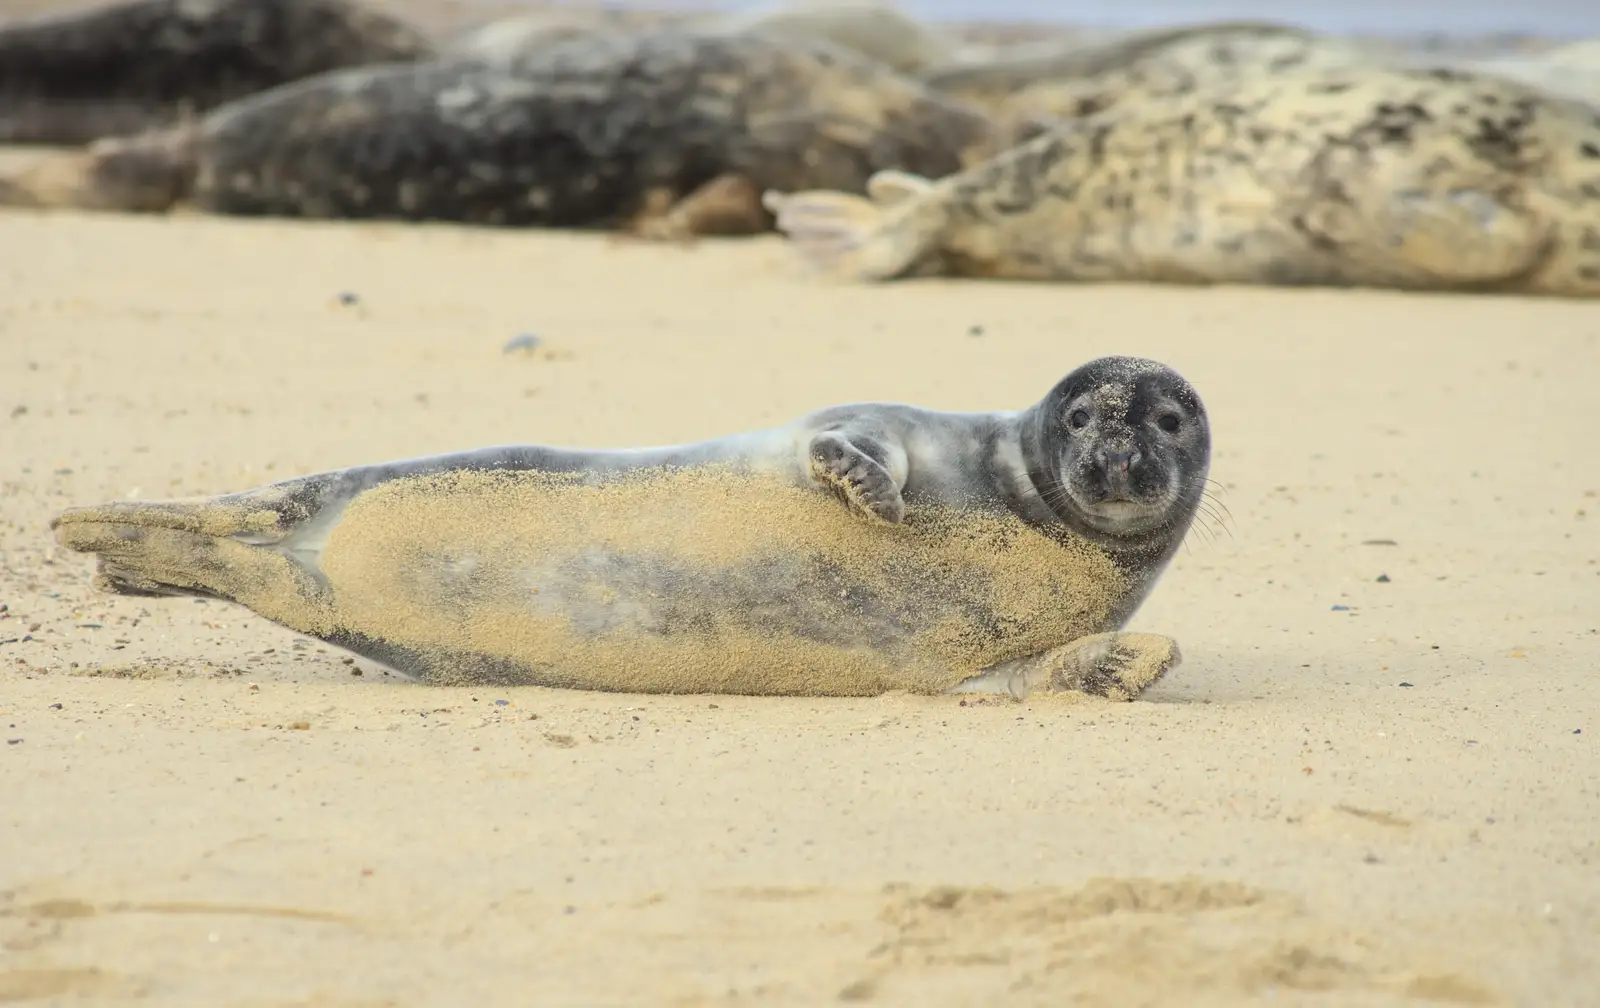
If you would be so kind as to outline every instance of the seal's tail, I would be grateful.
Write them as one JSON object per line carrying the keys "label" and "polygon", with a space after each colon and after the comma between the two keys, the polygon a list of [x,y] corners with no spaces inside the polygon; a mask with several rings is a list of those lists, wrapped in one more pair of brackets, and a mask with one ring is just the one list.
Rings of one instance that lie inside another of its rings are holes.
{"label": "seal's tail", "polygon": [[290,627],[314,634],[321,628],[327,608],[327,591],[315,559],[322,545],[315,480],[306,478],[248,492],[200,499],[150,502],[120,502],[68,509],[50,523],[58,542],[67,549],[96,555],[99,561],[95,587],[123,595],[191,595],[236,601]]}
{"label": "seal's tail", "polygon": [[0,177],[0,205],[40,208],[66,208],[134,212],[165,212],[188,195],[194,180],[196,127],[180,126],[127,137],[101,139],[84,149],[46,154],[27,164],[9,177]]}
{"label": "seal's tail", "polygon": [[868,198],[837,191],[811,190],[786,194],[770,191],[763,196],[763,205],[774,215],[776,229],[784,233],[801,260],[820,273],[846,279],[886,280],[904,276],[935,258],[945,221],[944,204],[932,181],[900,172],[879,172],[868,181]]}

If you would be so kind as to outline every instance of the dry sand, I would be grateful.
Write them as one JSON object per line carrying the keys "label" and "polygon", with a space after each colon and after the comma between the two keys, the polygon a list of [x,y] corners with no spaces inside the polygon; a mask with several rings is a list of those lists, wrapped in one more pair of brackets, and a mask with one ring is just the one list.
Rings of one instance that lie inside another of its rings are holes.
{"label": "dry sand", "polygon": [[[926,282],[825,288],[796,277],[776,238],[656,249],[585,236],[416,227],[5,213],[0,230],[0,730],[0,1000],[203,1005],[780,1004],[1596,1004],[1600,996],[1600,448],[1600,308],[1590,302],[1352,292]],[[673,442],[776,422],[822,404],[879,398],[966,410],[1026,405],[1076,363],[1112,351],[1166,359],[1195,381],[1211,408],[1229,529],[1195,534],[1133,626],[1178,637],[1188,662],[1138,703],[906,698],[828,701],[427,688],[408,684],[222,603],[109,597],[90,590],[91,562],[54,548],[45,523],[65,505],[234,490],[319,469],[516,440],[603,446]],[[522,330],[545,337],[539,353],[501,353]]]}

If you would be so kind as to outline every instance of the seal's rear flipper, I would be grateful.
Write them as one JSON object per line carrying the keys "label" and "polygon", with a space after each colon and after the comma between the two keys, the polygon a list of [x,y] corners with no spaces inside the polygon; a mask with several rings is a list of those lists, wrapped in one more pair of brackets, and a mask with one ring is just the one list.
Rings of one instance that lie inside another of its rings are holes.
{"label": "seal's rear flipper", "polygon": [[66,510],[51,523],[58,542],[67,549],[97,555],[100,564],[95,586],[116,593],[136,595],[197,595],[235,601],[291,628],[317,635],[328,630],[329,597],[316,561],[334,515],[324,513],[318,502],[318,483],[314,479],[293,481],[252,492],[186,501],[122,502]]}
{"label": "seal's rear flipper", "polygon": [[164,212],[189,195],[195,176],[194,146],[195,127],[183,126],[129,137],[103,139],[82,150],[46,153],[8,177],[0,177],[0,205],[40,208],[65,208],[133,212]]}
{"label": "seal's rear flipper", "polygon": [[879,201],[839,191],[810,190],[787,194],[770,191],[763,196],[763,204],[774,215],[776,228],[784,233],[801,259],[819,273],[848,279],[886,280],[904,276],[934,257],[943,223],[942,204],[930,184],[926,189],[916,183],[917,177],[896,173],[873,177],[867,189]]}
{"label": "seal's rear flipper", "polygon": [[1175,639],[1156,634],[1111,632],[1087,636],[1041,654],[1001,663],[956,685],[950,693],[1007,693],[1021,699],[1033,692],[1080,692],[1119,701],[1133,700],[1182,662],[1181,653]]}

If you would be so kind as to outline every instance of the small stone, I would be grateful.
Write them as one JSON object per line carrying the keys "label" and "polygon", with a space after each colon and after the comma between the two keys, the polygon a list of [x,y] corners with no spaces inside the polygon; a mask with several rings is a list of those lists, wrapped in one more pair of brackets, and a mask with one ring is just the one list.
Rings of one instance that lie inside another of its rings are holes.
{"label": "small stone", "polygon": [[1332,611],[1350,611],[1350,606],[1336,604],[1330,607]]}
{"label": "small stone", "polygon": [[1376,579],[1376,583],[1390,583],[1391,581],[1390,577],[1386,574],[1380,574]]}
{"label": "small stone", "polygon": [[57,710],[63,710],[63,704],[58,702],[50,705],[50,709]]}
{"label": "small stone", "polygon": [[305,721],[297,721],[290,724],[289,727],[292,730],[309,730],[310,724]]}
{"label": "small stone", "polygon": [[348,291],[343,291],[336,296],[339,303],[344,306],[352,306],[358,303],[360,299],[356,293]]}
{"label": "small stone", "polygon": [[520,333],[509,340],[502,346],[502,352],[507,354],[518,351],[532,352],[542,343],[541,338],[534,334],[525,332]]}
{"label": "small stone", "polygon": [[970,337],[982,337],[985,333],[985,327],[978,324],[970,325],[966,334]]}
{"label": "small stone", "polygon": [[13,739],[8,739],[7,742],[8,745],[16,745],[21,744],[24,740],[21,738],[17,738]]}
{"label": "small stone", "polygon": [[499,699],[494,701],[494,706],[509,706],[509,701],[503,699]]}
{"label": "small stone", "polygon": [[28,407],[25,405],[17,405],[10,411],[10,418],[14,420],[28,413]]}
{"label": "small stone", "polygon": [[1406,681],[1402,681],[1397,684],[1400,687],[1411,688],[1415,685],[1413,683]]}

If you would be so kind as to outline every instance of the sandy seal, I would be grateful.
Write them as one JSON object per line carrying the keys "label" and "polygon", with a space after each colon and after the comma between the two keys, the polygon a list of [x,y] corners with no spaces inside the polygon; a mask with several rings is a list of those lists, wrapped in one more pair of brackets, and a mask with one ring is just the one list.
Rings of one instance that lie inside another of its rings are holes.
{"label": "sandy seal", "polygon": [[1158,635],[1119,633],[1177,549],[1202,499],[1209,465],[1209,425],[1199,394],[1180,375],[1155,361],[1111,356],[1078,367],[1031,407],[1004,413],[944,413],[898,404],[869,403],[822,409],[785,426],[672,448],[586,451],[537,446],[504,447],[347,469],[196,501],[122,502],[65,511],[52,524],[61,545],[100,556],[98,585],[123,593],[208,595],[243,604],[263,616],[433,683],[513,683],[634,692],[867,695],[885,692],[1076,690],[1131,699],[1179,660],[1176,644]]}
{"label": "sandy seal", "polygon": [[537,47],[507,62],[443,61],[330,72],[223,106],[193,125],[97,144],[87,150],[40,161],[4,186],[0,198],[12,204],[160,211],[182,201],[215,213],[340,218],[386,218],[514,225],[609,226],[638,222],[641,230],[662,235],[767,231],[772,223],[760,201],[763,188],[822,187],[861,191],[872,172],[893,167],[935,176],[959,170],[993,142],[992,120],[858,55],[818,42],[669,30],[581,35]]}
{"label": "sandy seal", "polygon": [[131,0],[100,7],[0,25],[0,142],[77,144],[162,126],[244,96],[328,70],[365,64],[418,60],[432,55],[426,38],[392,17],[339,0]]}
{"label": "sandy seal", "polygon": [[1149,103],[1130,103],[1055,129],[984,164],[936,182],[889,172],[869,182],[869,198],[826,192],[768,195],[768,202],[801,257],[826,274],[872,281],[925,273],[1052,280],[1349,285],[1410,289],[1501,291],[1572,296],[1600,296],[1600,121],[1591,109],[1503,79],[1448,70],[1371,67],[1233,83]]}

